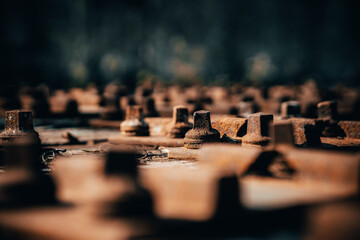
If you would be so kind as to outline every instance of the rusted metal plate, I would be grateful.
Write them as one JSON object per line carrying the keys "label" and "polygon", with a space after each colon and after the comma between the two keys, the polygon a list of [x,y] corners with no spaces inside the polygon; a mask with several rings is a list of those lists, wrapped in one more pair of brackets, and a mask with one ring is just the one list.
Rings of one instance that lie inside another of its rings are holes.
{"label": "rusted metal plate", "polygon": [[91,127],[100,128],[111,128],[120,129],[120,125],[122,121],[107,120],[101,119],[91,119],[90,121],[89,119],[89,124]]}
{"label": "rusted metal plate", "polygon": [[225,133],[228,137],[235,138],[239,138],[243,137],[246,133],[247,129],[246,120],[247,122],[246,118],[238,118],[232,117],[234,118],[223,118],[218,120],[212,121],[212,127],[219,131],[221,135],[221,138]]}
{"label": "rusted metal plate", "polygon": [[[330,187],[337,185],[342,186],[342,188],[346,188],[351,192],[355,193],[359,186],[359,182],[360,155],[356,154],[334,153],[330,153],[325,151],[298,149],[288,146],[283,146],[275,149],[283,159],[294,171],[292,177],[296,179],[302,179],[311,182],[322,182]],[[256,148],[247,148],[228,145],[222,145],[220,146],[212,145],[202,147],[199,156],[199,162],[213,167],[217,170],[224,173],[235,173],[240,175],[246,172],[259,158],[262,151]],[[265,165],[259,165],[265,168],[270,167]]]}
{"label": "rusted metal plate", "polygon": [[71,140],[67,137],[66,137],[65,133],[70,133],[74,137],[81,143],[85,144],[88,142],[107,141],[108,137],[117,136],[121,133],[120,132],[107,129],[99,129],[77,128],[51,129],[44,128],[37,128],[43,145],[62,145],[71,144]]}
{"label": "rusted metal plate", "polygon": [[338,124],[343,131],[345,132],[346,136],[347,137],[351,139],[360,139],[360,121],[339,121]]}
{"label": "rusted metal plate", "polygon": [[[320,129],[327,123],[322,120],[302,118],[290,118],[292,125],[294,141],[295,144],[307,147],[328,148],[333,148],[358,151],[357,149],[360,145],[356,139],[360,137],[360,123],[355,121],[341,121],[336,124],[343,130],[347,137],[331,138],[321,137]],[[212,125],[223,135],[225,134],[229,137],[242,141],[247,129],[247,119],[243,118],[224,118],[212,122]],[[282,120],[275,118],[274,123]]]}
{"label": "rusted metal plate", "polygon": [[[187,169],[178,169],[172,168],[165,171],[161,169],[145,169],[148,171],[143,171],[142,182],[153,193],[156,213],[159,217],[166,218],[199,220],[206,220],[212,217],[216,209],[216,175],[210,171],[203,171]],[[167,184],[162,184],[163,180],[167,182]]]}
{"label": "rusted metal plate", "polygon": [[166,135],[166,127],[171,123],[172,119],[173,118],[158,117],[156,117],[151,118],[145,118],[145,120],[149,125],[150,131],[150,135],[153,136],[162,136]]}
{"label": "rusted metal plate", "polygon": [[125,136],[118,134],[119,135],[115,136],[109,138],[109,142],[113,144],[121,144],[140,145],[155,146],[176,147],[180,147],[184,145],[184,140],[182,139],[170,138],[163,136],[152,136],[148,137],[134,136]]}
{"label": "rusted metal plate", "polygon": [[182,147],[178,147],[180,148],[169,148],[168,151],[168,158],[171,159],[190,160],[197,160],[199,157],[199,150],[197,149],[189,149]]}
{"label": "rusted metal plate", "polygon": [[[166,134],[165,130],[166,126],[170,124],[172,119],[173,118],[159,117],[150,117],[148,118],[144,118],[144,121],[148,123],[149,125],[150,131],[150,135],[156,135],[154,136],[164,135]],[[111,128],[118,129],[120,132],[120,125],[123,121],[114,121],[98,119],[94,119],[89,121],[89,125],[93,127],[100,128]]]}
{"label": "rusted metal plate", "polygon": [[345,189],[340,186],[334,186],[331,188],[322,184],[324,182],[314,182],[310,183],[305,181],[293,179],[284,179],[264,178],[256,176],[247,176],[240,179],[241,193],[241,201],[244,206],[251,209],[263,209],[261,210],[269,209],[284,208],[299,205],[309,205],[325,203],[330,201],[334,201],[354,195],[354,193],[348,189]]}
{"label": "rusted metal plate", "polygon": [[360,154],[350,154],[301,149],[280,150],[287,162],[295,169],[295,176],[309,182],[321,181],[330,188],[336,185],[346,188],[355,193],[358,191],[359,185]]}
{"label": "rusted metal plate", "polygon": [[204,145],[198,154],[199,165],[209,165],[213,167],[218,171],[222,172],[225,174],[235,174],[240,175],[244,173],[248,168],[256,159],[261,152],[261,149],[257,148],[244,147],[240,147],[236,145],[210,144]]}
{"label": "rusted metal plate", "polygon": [[9,236],[14,235],[26,239],[74,239],[78,240],[82,239],[87,240],[110,239],[128,239],[132,237],[137,237],[147,235],[153,231],[145,222],[139,219],[135,222],[129,221],[125,219],[115,219],[98,216],[91,214],[91,208],[76,208],[72,207],[46,208],[45,207],[32,209],[11,211],[2,211],[0,214],[0,223],[4,234],[9,232]]}

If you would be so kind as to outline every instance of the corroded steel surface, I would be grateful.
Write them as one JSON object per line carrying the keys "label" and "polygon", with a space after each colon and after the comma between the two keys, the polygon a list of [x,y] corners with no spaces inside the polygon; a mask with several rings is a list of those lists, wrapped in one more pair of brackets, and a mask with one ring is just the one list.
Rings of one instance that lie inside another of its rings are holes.
{"label": "corroded steel surface", "polygon": [[358,121],[339,121],[338,124],[342,130],[343,130],[346,135],[346,137],[353,139],[360,139],[360,122]]}
{"label": "corroded steel surface", "polygon": [[135,136],[126,136],[118,135],[120,136],[115,136],[111,137],[108,139],[110,143],[117,144],[124,144],[139,145],[160,146],[175,147],[179,147],[184,145],[184,139],[178,138],[176,139],[170,138],[163,136],[153,136],[149,137]]}
{"label": "corroded steel surface", "polygon": [[213,121],[212,122],[212,127],[220,132],[221,137],[224,135],[228,136],[228,137],[240,139],[246,134],[247,128],[247,119],[245,118],[223,118]]}
{"label": "corroded steel surface", "polygon": [[185,160],[183,159],[192,160],[197,160],[199,156],[199,150],[197,149],[189,149],[182,147],[178,147],[180,148],[170,148],[168,154],[168,158],[171,159],[178,159]]}
{"label": "corroded steel surface", "polygon": [[[65,140],[60,134],[64,129],[51,130],[40,127],[40,137],[45,140],[44,145],[51,146],[53,151],[62,151],[54,148],[59,146],[68,150],[46,163],[50,172],[42,173],[35,159],[29,161],[27,151],[18,151],[9,158],[19,160],[4,174],[0,173],[0,202],[16,204],[22,200],[33,209],[26,210],[20,209],[0,211],[0,228],[24,234],[29,238],[88,239],[112,239],[138,237],[170,238],[168,234],[172,237],[194,237],[194,231],[202,237],[221,232],[220,237],[229,236],[229,230],[236,237],[242,237],[250,228],[257,232],[266,228],[272,229],[279,227],[287,230],[289,222],[298,228],[302,223],[311,224],[304,216],[309,213],[317,215],[311,211],[313,208],[359,194],[360,164],[358,131],[359,123],[351,121],[337,121],[331,104],[325,104],[321,119],[296,118],[297,110],[286,109],[286,117],[260,113],[251,115],[247,118],[221,117],[211,123],[209,111],[199,111],[194,113],[194,127],[185,138],[170,138],[164,134],[175,127],[177,123],[190,124],[184,108],[176,109],[172,118],[143,118],[140,111],[135,110],[125,121],[147,122],[149,136],[133,136],[119,135],[120,121],[110,122],[118,124],[117,130],[72,129],[64,132]],[[32,125],[24,123],[21,132],[34,131]],[[46,208],[37,208],[36,204],[55,204]],[[184,143],[196,145],[195,149],[184,147]],[[324,232],[316,231],[314,236],[323,236]],[[329,150],[348,150],[352,154]],[[65,207],[58,202],[67,203],[72,207]],[[227,144],[235,139],[237,144]],[[69,223],[72,218],[77,224]],[[53,178],[56,185],[51,185]],[[319,224],[320,220],[312,217]]]}

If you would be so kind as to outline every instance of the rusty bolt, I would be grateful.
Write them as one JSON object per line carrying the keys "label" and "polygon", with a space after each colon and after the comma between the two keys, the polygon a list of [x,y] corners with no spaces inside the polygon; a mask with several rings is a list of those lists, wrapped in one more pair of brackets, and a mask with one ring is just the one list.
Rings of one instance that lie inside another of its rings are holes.
{"label": "rusty bolt", "polygon": [[135,105],[133,106],[128,106],[126,109],[126,120],[120,124],[120,129],[122,133],[123,134],[129,136],[149,136],[149,127],[148,123],[145,122],[143,118],[142,109],[140,106]]}
{"label": "rusty bolt", "polygon": [[120,102],[121,96],[123,96],[124,92],[122,92],[119,86],[115,84],[108,84],[106,87],[104,92],[102,96],[101,104],[103,108],[101,112],[101,118],[109,120],[116,120],[123,119],[123,114],[122,110],[120,106]]}
{"label": "rusty bolt", "polygon": [[324,101],[317,104],[318,114],[318,118],[323,119],[329,120],[333,120],[337,119],[338,114],[337,111],[337,102],[335,101]]}
{"label": "rusty bolt", "polygon": [[7,111],[5,114],[5,129],[0,135],[0,144],[3,145],[13,141],[18,140],[21,138],[24,140],[26,139],[33,143],[40,144],[41,142],[38,133],[34,129],[33,124],[33,120],[31,111],[19,110],[14,110],[12,111]]}
{"label": "rusty bolt", "polygon": [[157,112],[154,99],[151,97],[145,97],[143,100],[143,104],[142,104],[144,116],[147,117],[158,117],[159,115],[159,113]]}
{"label": "rusty bolt", "polygon": [[269,133],[269,125],[273,120],[273,115],[271,114],[259,113],[254,113],[256,114],[252,114],[248,117],[247,126],[247,133],[242,139],[242,144],[245,146],[262,146],[266,145],[269,141],[270,140]]}
{"label": "rusty bolt", "polygon": [[188,110],[185,106],[179,105],[181,106],[175,106],[173,109],[173,115],[172,122],[168,125],[167,130],[167,135],[172,138],[184,138],[187,131],[189,131],[192,127],[192,123],[191,125],[188,121],[188,114],[189,116]]}
{"label": "rusty bolt", "polygon": [[272,140],[275,146],[276,145],[294,145],[293,128],[291,120],[279,120],[273,123],[272,134]]}
{"label": "rusty bolt", "polygon": [[283,102],[281,105],[281,117],[284,119],[295,117],[300,117],[300,105],[298,101],[286,101],[288,102]]}
{"label": "rusty bolt", "polygon": [[196,111],[193,116],[194,122],[193,129],[189,130],[186,134],[184,140],[184,146],[185,148],[196,149],[201,147],[202,143],[212,142],[216,142],[220,140],[220,133],[216,130],[212,128],[210,120],[210,112],[205,110],[199,110],[201,111]]}
{"label": "rusty bolt", "polygon": [[255,102],[253,101],[241,101],[238,106],[239,110],[239,115],[242,117],[247,117],[251,114],[255,113],[257,110],[257,106]]}
{"label": "rusty bolt", "polygon": [[316,124],[317,120],[312,119],[294,118],[292,119],[291,119],[293,127],[292,129],[293,129],[294,142],[296,145],[300,145],[310,147],[316,147],[320,145],[321,145],[320,133],[317,127],[315,127],[317,123]]}

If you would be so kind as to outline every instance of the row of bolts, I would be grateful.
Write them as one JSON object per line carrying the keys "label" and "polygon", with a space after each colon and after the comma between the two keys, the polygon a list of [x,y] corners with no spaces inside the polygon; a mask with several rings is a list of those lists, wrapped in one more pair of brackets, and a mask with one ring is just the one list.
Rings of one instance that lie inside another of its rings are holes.
{"label": "row of bolts", "polygon": [[[195,111],[193,117],[193,126],[188,120],[188,109],[184,106],[175,106],[173,112],[172,122],[166,127],[167,136],[173,138],[184,138],[184,148],[195,149],[200,148],[202,143],[213,142],[218,142],[220,139],[220,134],[217,130],[212,128],[210,118],[210,112],[205,110]],[[250,114],[247,120],[247,133],[242,139],[242,144],[255,145],[266,145],[269,141],[269,125],[273,120],[273,114],[260,113]],[[130,136],[149,136],[149,125],[145,121],[143,117],[141,106],[128,106],[126,110],[126,120],[120,124],[120,129],[123,135]],[[334,101],[324,101],[317,104],[319,118],[331,121],[337,117],[337,103]],[[281,117],[285,119],[293,117],[300,117],[300,106],[298,102],[294,101],[290,101],[282,103],[281,110]]]}
{"label": "row of bolts", "polygon": [[[194,112],[193,119],[194,124],[189,123],[188,118],[189,115],[188,110],[185,106],[175,106],[173,112],[172,122],[166,128],[166,133],[169,138],[184,138],[184,147],[192,149],[200,148],[201,144],[207,142],[218,142],[220,139],[220,133],[216,130],[212,128],[210,118],[210,111],[202,110]],[[33,127],[31,112],[23,110],[6,111],[5,122],[5,129],[0,135],[0,143],[2,144],[19,135],[34,135],[36,142],[40,140]],[[250,114],[247,120],[247,133],[242,139],[242,143],[246,143],[256,145],[262,145],[269,141],[269,125],[273,120],[273,114],[260,113]],[[144,119],[141,106],[133,105],[126,108],[126,119],[121,123],[120,128],[122,134],[128,136],[150,136],[149,125]],[[337,117],[337,105],[335,101],[326,101],[318,103],[318,112],[319,118],[331,121]],[[281,115],[282,119],[300,116],[300,106],[298,102],[294,101],[290,101],[282,103],[281,110]]]}

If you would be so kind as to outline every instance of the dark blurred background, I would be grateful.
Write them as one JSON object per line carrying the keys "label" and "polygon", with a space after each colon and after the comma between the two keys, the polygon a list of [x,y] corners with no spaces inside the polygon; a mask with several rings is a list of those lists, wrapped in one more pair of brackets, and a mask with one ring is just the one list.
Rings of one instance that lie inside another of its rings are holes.
{"label": "dark blurred background", "polygon": [[255,0],[249,1],[227,0],[126,0],[122,1],[108,0],[32,0],[13,0],[1,3],[0,41],[1,81],[5,86],[34,85],[44,83],[53,88],[81,87],[90,84],[102,85],[114,81],[132,87],[143,75],[151,74],[163,82],[183,81],[221,84],[229,82],[258,83],[265,84],[298,83],[312,77],[323,87],[333,87],[340,83],[350,86],[360,86],[360,64],[359,1],[317,0]]}

